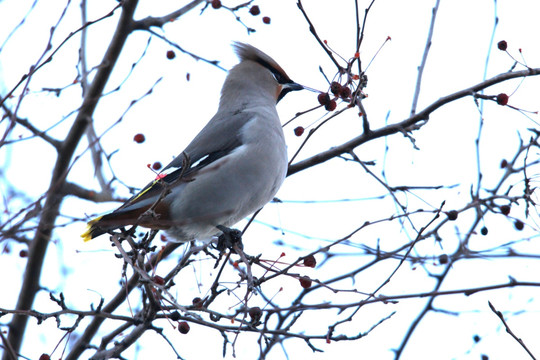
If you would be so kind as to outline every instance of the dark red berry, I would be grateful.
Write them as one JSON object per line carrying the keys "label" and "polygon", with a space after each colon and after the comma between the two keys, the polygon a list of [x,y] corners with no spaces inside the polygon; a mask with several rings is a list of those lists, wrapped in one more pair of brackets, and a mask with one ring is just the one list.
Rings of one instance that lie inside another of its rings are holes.
{"label": "dark red berry", "polygon": [[187,334],[190,330],[190,327],[188,323],[184,321],[178,323],[178,328],[179,332],[183,334]]}
{"label": "dark red berry", "polygon": [[165,281],[161,276],[155,275],[153,279],[156,284],[160,285],[164,285]]}
{"label": "dark red berry", "polygon": [[304,128],[301,126],[299,126],[294,129],[294,132],[296,136],[301,136],[304,132]]}
{"label": "dark red berry", "polygon": [[337,105],[336,101],[335,100],[331,100],[330,102],[325,105],[325,109],[328,111],[334,111],[336,109]]}
{"label": "dark red berry", "polygon": [[486,235],[488,234],[488,229],[486,227],[482,227],[480,233],[481,231],[481,234],[485,236]]}
{"label": "dark red berry", "polygon": [[270,17],[266,16],[262,18],[263,23],[266,24],[270,24],[271,20]]}
{"label": "dark red berry", "polygon": [[248,313],[252,320],[252,322],[258,322],[260,319],[262,315],[262,311],[260,307],[253,307],[249,309]]}
{"label": "dark red berry", "polygon": [[473,337],[473,341],[476,343],[480,342],[481,338],[479,335],[474,335]]}
{"label": "dark red berry", "polygon": [[439,256],[439,263],[442,264],[447,264],[449,259],[448,255],[447,254],[443,254]]}
{"label": "dark red berry", "polygon": [[508,103],[509,97],[508,95],[504,93],[499,93],[496,98],[497,104],[502,105],[507,105]]}
{"label": "dark red berry", "polygon": [[458,216],[458,212],[455,210],[451,210],[446,213],[448,218],[450,221],[454,221],[456,220]]}
{"label": "dark red berry", "polygon": [[162,166],[160,162],[155,162],[152,164],[152,168],[157,171],[158,170],[160,170]]}
{"label": "dark red berry", "polygon": [[350,97],[352,93],[350,88],[345,86],[343,87],[342,87],[339,93],[339,95],[342,99],[346,99]]}
{"label": "dark red berry", "polygon": [[508,215],[510,213],[510,209],[511,209],[509,205],[504,205],[500,207],[501,213],[504,215]]}
{"label": "dark red berry", "polygon": [[189,81],[190,81],[190,73],[186,73],[186,80]]}
{"label": "dark red berry", "polygon": [[251,7],[249,11],[253,16],[256,16],[260,14],[260,11],[259,6],[255,5]]}
{"label": "dark red berry", "polygon": [[219,9],[222,5],[220,0],[212,0],[211,4],[214,9]]}
{"label": "dark red berry", "polygon": [[199,297],[197,297],[192,300],[192,302],[193,306],[197,308],[202,308],[203,304],[203,300]]}
{"label": "dark red berry", "polygon": [[175,56],[176,56],[174,51],[172,50],[168,50],[166,53],[166,55],[167,59],[171,60],[175,58]]}
{"label": "dark red berry", "polygon": [[523,230],[524,228],[524,223],[522,221],[518,220],[516,220],[514,224],[515,228],[519,231]]}
{"label": "dark red berry", "polygon": [[308,267],[315,268],[316,264],[316,260],[314,256],[313,255],[309,255],[305,257],[303,262],[304,266]]}
{"label": "dark red berry", "polygon": [[307,276],[303,276],[299,278],[299,279],[301,286],[305,289],[310,288],[312,284],[312,280]]}
{"label": "dark red berry", "polygon": [[174,321],[178,321],[180,318],[180,313],[177,311],[173,311],[175,312],[170,313],[168,317],[169,317],[170,320]]}
{"label": "dark red berry", "polygon": [[504,159],[501,161],[500,168],[502,169],[506,168],[508,165],[508,163],[506,159]]}
{"label": "dark red berry", "polygon": [[136,143],[143,143],[145,140],[145,136],[143,134],[139,133],[135,135],[133,139]]}
{"label": "dark red berry", "polygon": [[504,40],[500,41],[499,41],[497,45],[498,49],[502,51],[506,51],[507,49],[507,42]]}
{"label": "dark red berry", "polygon": [[26,258],[28,255],[28,250],[24,249],[22,250],[20,250],[19,255],[22,258]]}
{"label": "dark red berry", "polygon": [[39,360],[50,360],[50,356],[47,354],[43,353],[39,358]]}
{"label": "dark red berry", "polygon": [[320,93],[317,98],[319,103],[322,105],[325,105],[329,103],[330,102],[330,98],[328,93]]}
{"label": "dark red berry", "polygon": [[330,90],[334,95],[338,96],[341,91],[342,87],[342,86],[339,82],[333,81],[330,86]]}

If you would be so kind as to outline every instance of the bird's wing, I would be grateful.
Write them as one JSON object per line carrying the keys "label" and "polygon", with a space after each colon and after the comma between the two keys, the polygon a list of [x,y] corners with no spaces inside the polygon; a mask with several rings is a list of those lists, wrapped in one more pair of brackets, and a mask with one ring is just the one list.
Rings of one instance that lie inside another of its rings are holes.
{"label": "bird's wing", "polygon": [[242,145],[241,128],[252,119],[254,114],[246,112],[238,112],[236,113],[220,114],[213,117],[210,121],[191,142],[181,154],[171,161],[155,179],[144,187],[139,193],[135,195],[114,212],[130,211],[136,208],[151,206],[161,195],[166,188],[183,182],[196,181],[197,172],[216,161],[230,154],[233,150]]}
{"label": "bird's wing", "polygon": [[[242,111],[240,112],[229,112],[216,114],[191,142],[182,153],[177,156],[173,161],[164,168],[164,171],[171,167],[178,168],[182,167],[184,161],[184,155],[188,155],[191,167],[198,167],[202,161],[205,166],[225,155],[226,155],[236,148],[242,145],[241,132],[242,127],[254,117],[253,113]],[[208,162],[204,158],[210,156],[214,159]]]}
{"label": "bird's wing", "polygon": [[[140,216],[152,207],[157,216],[147,226],[157,228],[167,228],[172,224],[167,203],[159,200],[167,195],[167,190],[177,186],[182,187],[190,181],[196,181],[197,173],[214,162],[226,156],[243,144],[241,132],[242,127],[255,117],[253,113],[241,112],[216,114],[192,141],[185,150],[166,166],[156,179],[148,184],[138,193],[113,212],[94,219],[88,223],[89,229],[81,236],[87,241],[108,231],[123,226],[136,224],[145,225]],[[175,193],[178,194],[181,189],[176,188]]]}

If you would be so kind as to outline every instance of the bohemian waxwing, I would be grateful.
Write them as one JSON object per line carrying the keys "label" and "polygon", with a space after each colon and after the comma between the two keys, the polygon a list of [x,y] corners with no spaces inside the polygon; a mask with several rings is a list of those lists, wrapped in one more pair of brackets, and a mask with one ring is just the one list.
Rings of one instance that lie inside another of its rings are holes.
{"label": "bohemian waxwing", "polygon": [[269,56],[249,44],[235,43],[234,47],[241,62],[230,70],[223,86],[217,113],[184,150],[146,187],[113,212],[93,219],[88,224],[88,229],[82,236],[86,241],[113,230],[129,225],[138,225],[153,229],[163,229],[175,241],[206,240],[221,232],[216,227],[229,227],[261,208],[275,196],[286,175],[288,161],[284,136],[276,108],[277,103],[288,91],[299,90],[303,87],[293,82],[281,67]]}

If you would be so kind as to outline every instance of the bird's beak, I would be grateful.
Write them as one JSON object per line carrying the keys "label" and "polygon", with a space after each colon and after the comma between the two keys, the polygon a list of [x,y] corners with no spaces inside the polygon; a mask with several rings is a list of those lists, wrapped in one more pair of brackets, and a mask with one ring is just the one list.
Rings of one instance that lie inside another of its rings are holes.
{"label": "bird's beak", "polygon": [[305,88],[301,85],[297,83],[293,82],[285,84],[283,84],[283,88],[286,89],[288,89],[288,91],[295,91],[304,89]]}
{"label": "bird's beak", "polygon": [[292,91],[295,91],[304,89],[305,88],[301,85],[292,81],[282,84],[281,83],[282,89],[277,99],[277,103],[278,102],[288,93]]}

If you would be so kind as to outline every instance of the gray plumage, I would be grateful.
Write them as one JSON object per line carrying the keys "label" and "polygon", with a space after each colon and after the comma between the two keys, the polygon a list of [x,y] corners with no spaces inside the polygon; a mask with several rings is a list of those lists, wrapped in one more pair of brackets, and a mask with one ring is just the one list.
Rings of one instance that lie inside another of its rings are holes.
{"label": "gray plumage", "polygon": [[218,225],[229,227],[262,207],[274,197],[284,180],[287,169],[287,156],[285,140],[276,108],[277,103],[288,91],[301,90],[301,86],[293,82],[283,70],[272,58],[250,45],[235,43],[235,49],[241,62],[231,69],[223,86],[218,111],[181,154],[165,167],[161,175],[115,211],[90,221],[88,230],[81,236],[87,240],[121,227],[135,224],[154,229],[163,229],[177,241],[203,240],[219,233]]}

